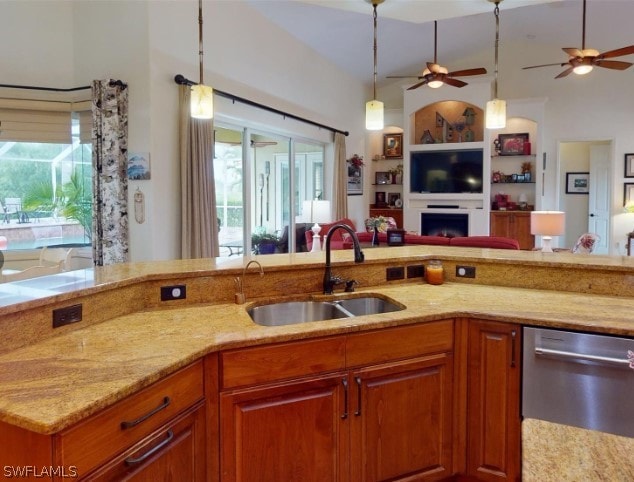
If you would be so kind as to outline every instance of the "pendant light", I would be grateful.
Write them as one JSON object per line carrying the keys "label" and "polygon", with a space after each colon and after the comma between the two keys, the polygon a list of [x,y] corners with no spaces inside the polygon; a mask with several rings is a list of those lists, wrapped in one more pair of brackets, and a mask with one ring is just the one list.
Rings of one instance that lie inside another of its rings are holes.
{"label": "pendant light", "polygon": [[377,6],[385,1],[383,0],[365,0],[373,5],[373,16],[374,38],[373,48],[374,50],[374,66],[373,89],[373,100],[366,102],[366,130],[382,130],[384,127],[384,103],[377,100],[376,90],[377,70]]}
{"label": "pendant light", "polygon": [[199,14],[198,18],[199,28],[199,76],[200,80],[198,85],[191,86],[191,98],[190,102],[191,112],[191,117],[199,119],[213,119],[213,88],[203,84],[203,27],[202,4],[202,0],[199,0]]}
{"label": "pendant light", "polygon": [[496,20],[495,54],[494,88],[494,99],[486,103],[485,124],[486,128],[491,129],[498,129],[506,127],[506,101],[498,99],[498,56],[499,34],[499,3],[503,0],[487,0],[495,4],[494,12]]}

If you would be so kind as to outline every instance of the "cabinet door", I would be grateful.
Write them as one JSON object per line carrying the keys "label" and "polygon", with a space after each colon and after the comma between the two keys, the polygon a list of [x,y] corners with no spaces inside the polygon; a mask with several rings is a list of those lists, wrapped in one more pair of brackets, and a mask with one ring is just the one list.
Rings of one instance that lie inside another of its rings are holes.
{"label": "cabinet door", "polygon": [[483,481],[520,480],[520,363],[521,331],[518,325],[472,320],[469,327],[467,409],[467,474]]}
{"label": "cabinet door", "polygon": [[364,482],[388,480],[436,480],[451,475],[452,424],[452,355],[447,353],[430,356],[358,370],[352,374],[351,407],[352,414],[351,454],[351,480]]}
{"label": "cabinet door", "polygon": [[222,480],[248,482],[290,481],[315,482],[346,480],[348,468],[347,457],[349,434],[347,419],[347,392],[348,380],[344,373],[288,383],[221,394],[221,466]]}
{"label": "cabinet door", "polygon": [[530,212],[513,213],[513,230],[514,236],[511,236],[518,241],[520,245],[520,249],[527,250],[531,250],[534,246],[534,237],[530,231]]}
{"label": "cabinet door", "polygon": [[490,232],[491,236],[497,236],[513,238],[512,233],[511,218],[509,213],[500,212],[496,212],[490,214]]}
{"label": "cabinet door", "polygon": [[91,475],[82,480],[108,482],[112,481],[141,482],[149,481],[156,482],[164,482],[180,480],[185,481],[203,482],[207,481],[205,459],[205,409],[204,404],[200,404],[195,408],[179,417],[116,458],[106,464]]}

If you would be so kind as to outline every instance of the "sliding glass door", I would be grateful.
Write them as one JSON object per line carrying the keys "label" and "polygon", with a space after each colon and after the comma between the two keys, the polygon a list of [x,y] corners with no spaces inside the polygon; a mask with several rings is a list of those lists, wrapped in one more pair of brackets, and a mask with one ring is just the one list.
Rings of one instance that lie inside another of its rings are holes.
{"label": "sliding glass door", "polygon": [[216,124],[216,134],[214,168],[218,215],[221,228],[219,232],[220,256],[227,256],[246,253],[264,254],[276,252],[293,252],[305,250],[305,223],[302,217],[302,201],[324,198],[324,144],[301,141],[264,132],[238,128],[220,127]]}

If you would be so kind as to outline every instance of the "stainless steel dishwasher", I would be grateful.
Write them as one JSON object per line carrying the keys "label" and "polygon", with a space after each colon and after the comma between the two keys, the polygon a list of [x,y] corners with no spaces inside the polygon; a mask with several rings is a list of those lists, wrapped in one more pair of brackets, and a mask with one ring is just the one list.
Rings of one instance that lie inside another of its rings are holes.
{"label": "stainless steel dishwasher", "polygon": [[634,480],[634,464],[631,452],[634,448],[634,339],[540,328],[524,327],[522,399],[523,480]]}

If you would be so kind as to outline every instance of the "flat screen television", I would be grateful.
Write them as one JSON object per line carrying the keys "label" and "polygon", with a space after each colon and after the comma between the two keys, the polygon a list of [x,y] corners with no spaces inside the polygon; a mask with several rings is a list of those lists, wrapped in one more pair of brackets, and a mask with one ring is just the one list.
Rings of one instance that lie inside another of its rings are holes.
{"label": "flat screen television", "polygon": [[483,193],[483,149],[463,149],[461,150],[426,151],[410,152],[410,192],[415,193]]}

